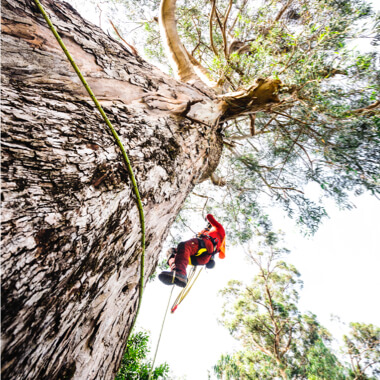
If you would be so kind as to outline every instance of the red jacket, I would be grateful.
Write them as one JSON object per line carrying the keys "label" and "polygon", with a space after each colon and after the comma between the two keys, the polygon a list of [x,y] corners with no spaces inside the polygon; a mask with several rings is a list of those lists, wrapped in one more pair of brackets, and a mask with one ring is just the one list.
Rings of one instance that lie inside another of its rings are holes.
{"label": "red jacket", "polygon": [[[225,231],[222,225],[218,222],[216,220],[210,213],[206,217],[212,226],[213,227],[209,230],[205,229],[206,230],[201,231],[201,234],[208,235],[214,239],[216,239],[215,240],[217,244],[217,252],[219,252],[219,258],[223,259],[225,256]],[[207,247],[207,242],[206,245]]]}

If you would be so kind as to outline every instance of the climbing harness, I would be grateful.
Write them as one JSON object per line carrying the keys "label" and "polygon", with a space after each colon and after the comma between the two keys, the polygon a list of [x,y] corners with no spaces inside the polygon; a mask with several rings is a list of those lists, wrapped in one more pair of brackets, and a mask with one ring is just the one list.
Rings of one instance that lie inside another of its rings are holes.
{"label": "climbing harness", "polygon": [[[198,240],[198,248],[199,246],[198,252],[194,255],[189,257],[189,264],[195,266],[199,265],[198,260],[200,258],[209,255],[211,255],[211,259],[209,260],[213,260],[217,250],[217,239],[215,239],[210,236],[205,234],[200,233],[195,236]],[[204,239],[210,240],[213,245],[213,252],[211,253],[208,252],[206,246]]]}
{"label": "climbing harness", "polygon": [[186,285],[181,291],[174,302],[171,308],[171,313],[174,313],[177,308],[182,302],[188,294],[196,281],[198,278],[203,269],[203,265],[197,272],[197,266],[193,266],[190,272],[188,277],[188,281]]}
{"label": "climbing harness", "polygon": [[132,183],[133,191],[136,197],[136,203],[138,208],[142,234],[141,239],[142,254],[141,255],[140,271],[139,300],[135,317],[130,328],[129,335],[133,329],[138,314],[140,310],[143,292],[144,282],[145,251],[145,221],[143,208],[141,199],[137,184],[129,158],[123,145],[116,131],[108,118],[99,102],[92,91],[66,47],[63,41],[59,35],[45,10],[39,0],[33,0],[42,14],[49,27],[75,71],[100,113],[111,132],[121,152],[129,174]]}

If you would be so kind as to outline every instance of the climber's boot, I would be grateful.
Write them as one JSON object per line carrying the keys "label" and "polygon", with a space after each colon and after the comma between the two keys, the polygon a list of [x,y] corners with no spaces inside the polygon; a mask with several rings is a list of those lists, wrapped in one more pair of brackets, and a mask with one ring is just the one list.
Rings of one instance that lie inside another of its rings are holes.
{"label": "climber's boot", "polygon": [[164,271],[160,273],[158,277],[160,281],[167,285],[174,285],[174,284],[180,287],[185,287],[187,283],[187,276],[180,273],[175,271]]}

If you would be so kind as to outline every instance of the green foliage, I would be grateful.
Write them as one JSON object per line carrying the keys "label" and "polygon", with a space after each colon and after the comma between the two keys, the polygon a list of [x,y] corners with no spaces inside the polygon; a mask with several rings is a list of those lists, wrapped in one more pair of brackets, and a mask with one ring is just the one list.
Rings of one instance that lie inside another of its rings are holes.
{"label": "green foliage", "polygon": [[218,375],[223,375],[223,379],[229,380],[232,379],[244,379],[243,375],[240,370],[239,354],[232,355],[226,354],[228,355],[222,355],[217,363],[214,367],[214,373]]}
{"label": "green foliage", "polygon": [[[152,365],[151,361],[146,359],[146,357],[149,352],[148,341],[149,343],[149,335],[145,332],[140,332],[130,335],[124,355],[122,359],[121,366],[114,380],[148,380],[149,375]],[[169,372],[168,364],[164,363],[153,369],[151,379],[166,379]]]}
{"label": "green foliage", "polygon": [[299,372],[298,377],[303,376],[308,379],[312,380],[333,379],[346,379],[343,366],[338,362],[336,356],[332,354],[330,349],[324,344],[322,340],[317,340],[309,350],[306,356],[307,361],[305,366]]}

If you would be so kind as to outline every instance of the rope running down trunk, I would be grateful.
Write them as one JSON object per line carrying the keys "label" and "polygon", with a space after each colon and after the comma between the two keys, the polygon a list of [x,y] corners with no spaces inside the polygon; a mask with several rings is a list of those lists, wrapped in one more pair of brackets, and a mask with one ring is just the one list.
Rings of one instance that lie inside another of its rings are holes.
{"label": "rope running down trunk", "polygon": [[120,149],[132,183],[133,191],[136,197],[136,203],[138,208],[142,234],[141,239],[142,252],[141,256],[140,271],[139,300],[137,311],[128,335],[128,339],[133,328],[139,312],[141,304],[143,292],[144,282],[145,251],[145,221],[143,208],[141,199],[137,184],[129,158],[121,141],[117,133],[91,89],[79,69],[63,42],[45,10],[39,1],[40,0],[33,0],[41,12],[49,27],[62,49],[78,76],[89,95],[92,99],[112,134],[117,144]]}

